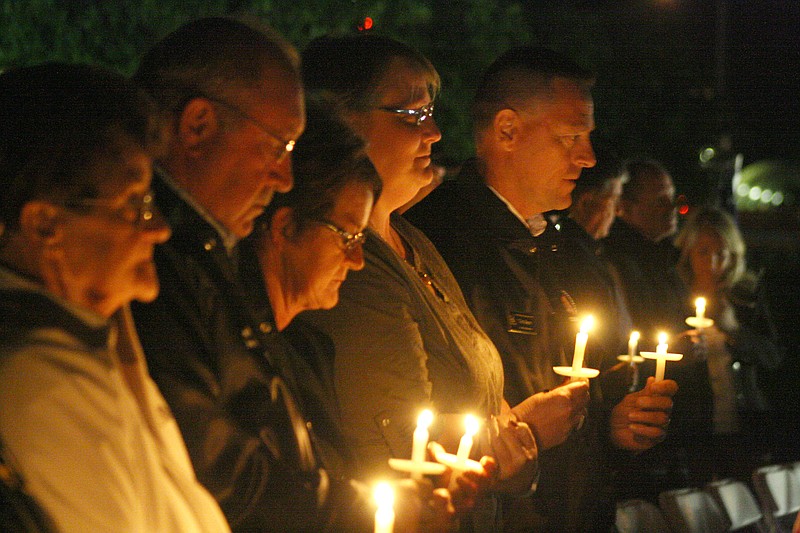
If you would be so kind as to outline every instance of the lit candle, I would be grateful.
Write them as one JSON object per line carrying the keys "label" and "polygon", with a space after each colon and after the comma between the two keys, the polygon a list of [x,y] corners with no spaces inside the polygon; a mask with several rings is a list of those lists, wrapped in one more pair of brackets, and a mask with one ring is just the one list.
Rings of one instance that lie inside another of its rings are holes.
{"label": "lit candle", "polygon": [[460,460],[464,460],[468,459],[473,443],[473,437],[478,431],[480,423],[477,418],[472,415],[466,415],[465,420],[465,432],[460,441],[456,456]]}
{"label": "lit candle", "polygon": [[572,366],[573,373],[579,371],[583,366],[585,350],[588,339],[588,331],[593,327],[593,317],[590,315],[585,318],[581,324],[580,331],[577,333]]}
{"label": "lit candle", "polygon": [[374,533],[392,533],[394,528],[395,515],[393,507],[395,498],[394,491],[388,483],[383,482],[376,485],[373,494],[374,499],[377,505],[377,509],[375,514]]}
{"label": "lit candle", "polygon": [[656,348],[656,352],[642,352],[641,355],[646,358],[656,360],[656,372],[654,378],[656,382],[662,381],[664,377],[666,361],[678,361],[683,358],[683,354],[668,353],[667,334],[662,332],[658,337],[659,342]]}
{"label": "lit candle", "polygon": [[[418,417],[417,426],[413,434],[412,451],[411,459],[413,463],[418,464],[424,463],[426,458],[426,450],[429,437],[428,429],[433,420],[433,414],[429,409],[424,409]],[[421,478],[422,476],[420,471],[412,472],[412,477]]]}
{"label": "lit candle", "polygon": [[661,332],[658,337],[658,344],[656,348],[656,353],[661,354],[666,354],[668,349],[667,340],[667,333]]}
{"label": "lit candle", "polygon": [[640,337],[640,333],[637,331],[633,331],[630,336],[628,344],[628,353],[630,360],[630,364],[634,366],[634,359],[636,355],[636,351],[638,343]]}
{"label": "lit candle", "polygon": [[696,314],[696,318],[698,322],[702,323],[705,317],[706,303],[706,299],[701,297],[700,297],[695,300]]}
{"label": "lit candle", "polygon": [[667,333],[661,332],[658,337],[659,343],[656,348],[656,355],[658,356],[656,359],[657,364],[655,376],[655,381],[657,382],[663,380],[665,372],[667,349],[668,349],[667,340]]}

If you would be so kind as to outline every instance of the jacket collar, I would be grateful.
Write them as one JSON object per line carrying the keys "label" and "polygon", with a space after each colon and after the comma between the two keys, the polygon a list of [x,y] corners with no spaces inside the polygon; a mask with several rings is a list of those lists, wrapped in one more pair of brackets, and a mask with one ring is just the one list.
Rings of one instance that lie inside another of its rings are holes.
{"label": "jacket collar", "polygon": [[37,284],[0,265],[0,314],[3,318],[4,326],[22,335],[24,331],[45,328],[53,328],[65,330],[90,347],[99,349],[108,347],[110,336],[109,321],[104,317],[50,294]]}
{"label": "jacket collar", "polygon": [[210,215],[207,210],[185,191],[179,187],[169,175],[162,168],[156,168],[153,181],[153,189],[155,193],[156,203],[159,209],[171,227],[173,232],[171,240],[174,244],[195,248],[200,245],[206,252],[221,247],[228,255],[232,255],[238,239]]}

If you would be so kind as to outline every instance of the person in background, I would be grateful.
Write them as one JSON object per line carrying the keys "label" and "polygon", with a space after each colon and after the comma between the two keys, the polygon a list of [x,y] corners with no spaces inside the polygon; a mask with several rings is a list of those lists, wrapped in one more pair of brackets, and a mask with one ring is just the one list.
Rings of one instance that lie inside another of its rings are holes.
{"label": "person in background", "polygon": [[745,242],[734,220],[728,213],[713,207],[698,207],[692,212],[676,237],[675,244],[680,251],[677,269],[693,296],[707,299],[706,316],[714,320],[713,326],[691,333],[703,356],[695,367],[706,393],[694,404],[693,417],[701,419],[703,433],[690,440],[689,456],[694,477],[700,483],[716,478],[734,477],[746,481],[757,467],[767,465],[772,460],[769,453],[774,447],[774,429],[770,423],[773,412],[762,386],[766,375],[777,369],[783,359],[783,351],[777,343],[777,334],[757,275],[747,268]]}
{"label": "person in background", "polygon": [[51,520],[55,530],[68,532],[163,531],[223,532],[230,530],[216,502],[197,480],[175,421],[150,376],[130,318],[129,301],[152,301],[160,289],[152,254],[155,246],[169,239],[170,230],[153,203],[151,157],[160,135],[151,102],[124,78],[93,67],[51,63],[6,71],[0,77],[0,265],[0,451],[4,462],[20,475],[26,489]]}
{"label": "person in background", "polygon": [[[322,37],[311,42],[303,53],[303,78],[307,91],[326,99],[367,142],[367,152],[383,182],[383,191],[370,216],[364,250],[366,264],[363,270],[353,272],[341,286],[339,305],[329,310],[304,313],[298,318],[309,321],[329,336],[335,348],[334,373],[336,392],[341,408],[345,437],[357,456],[356,477],[369,477],[389,473],[388,458],[410,458],[417,417],[423,408],[435,410],[438,426],[431,431],[453,453],[464,430],[463,415],[470,413],[487,421],[485,427],[492,429],[489,448],[475,454],[488,453],[496,457],[502,482],[494,488],[523,492],[529,490],[535,472],[537,452],[533,438],[526,424],[511,419],[503,397],[503,371],[497,351],[470,312],[453,277],[434,247],[425,237],[395,212],[432,181],[431,146],[442,137],[433,116],[434,99],[439,87],[439,76],[428,60],[417,51],[397,41],[372,34],[347,37]],[[494,500],[487,497],[461,526],[482,529],[494,526]]]}
{"label": "person in background", "polygon": [[[613,268],[607,258],[601,240],[607,236],[616,216],[624,180],[618,160],[609,150],[598,151],[597,164],[593,167],[583,169],[572,193],[572,203],[567,214],[559,218],[557,222],[561,238],[561,247],[555,258],[559,263],[558,269],[563,274],[565,290],[580,304],[579,314],[587,313],[597,318],[587,348],[587,365],[604,371],[618,365],[617,355],[627,353],[627,342],[632,329],[632,324],[620,283]],[[626,369],[618,367],[615,372],[603,375],[603,389],[606,396],[621,398],[629,385],[632,371],[618,372]]]}
{"label": "person in background", "polygon": [[642,349],[654,349],[659,331],[665,331],[671,335],[676,335],[685,329],[684,321],[689,310],[689,294],[685,284],[676,271],[678,252],[671,240],[677,230],[677,211],[674,204],[675,189],[671,175],[659,162],[651,159],[631,159],[624,164],[623,172],[627,180],[623,188],[617,218],[603,242],[607,256],[619,275],[624,291],[634,328],[640,331]]}
{"label": "person in background", "polygon": [[[405,215],[431,239],[453,272],[473,312],[500,351],[505,371],[505,396],[518,417],[531,425],[541,451],[538,490],[528,498],[507,501],[503,509],[506,527],[523,531],[583,531],[605,529],[613,523],[613,513],[604,482],[606,448],[640,451],[651,447],[664,438],[675,382],[649,383],[643,391],[625,396],[613,409],[597,401],[597,393],[584,425],[580,420],[590,392],[581,381],[566,384],[553,370],[553,366],[571,366],[572,344],[577,328],[572,321],[581,302],[575,302],[565,290],[553,257],[559,250],[558,233],[545,219],[544,212],[567,208],[580,171],[596,164],[589,136],[594,127],[591,75],[567,58],[547,49],[517,46],[504,54],[487,69],[478,86],[472,112],[478,159],[465,165],[457,180],[444,182]],[[577,403],[581,408],[576,417],[570,408]]]}

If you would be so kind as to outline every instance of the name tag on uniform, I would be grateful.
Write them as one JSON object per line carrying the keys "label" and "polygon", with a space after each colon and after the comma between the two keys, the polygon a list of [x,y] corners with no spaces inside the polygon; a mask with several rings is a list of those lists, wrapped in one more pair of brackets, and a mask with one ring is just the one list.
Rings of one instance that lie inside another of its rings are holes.
{"label": "name tag on uniform", "polygon": [[508,332],[530,335],[536,335],[538,334],[535,322],[535,315],[527,314],[516,312],[510,312],[508,316]]}

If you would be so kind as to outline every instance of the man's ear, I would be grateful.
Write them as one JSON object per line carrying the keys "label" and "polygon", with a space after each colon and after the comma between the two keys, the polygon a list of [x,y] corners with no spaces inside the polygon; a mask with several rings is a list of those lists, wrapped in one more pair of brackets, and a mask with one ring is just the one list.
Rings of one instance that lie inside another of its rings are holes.
{"label": "man's ear", "polygon": [[25,204],[21,210],[19,223],[20,227],[20,232],[26,241],[30,243],[45,247],[54,245],[60,242],[63,237],[63,232],[59,223],[60,213],[59,208],[49,202],[34,200]]}
{"label": "man's ear", "polygon": [[519,139],[521,128],[521,117],[517,112],[511,109],[503,109],[495,115],[493,123],[493,132],[495,140],[499,145],[508,150],[513,149]]}
{"label": "man's ear", "polygon": [[189,101],[183,109],[180,115],[178,125],[178,136],[181,143],[186,149],[193,149],[203,144],[217,133],[220,128],[219,118],[215,107],[209,99],[197,97]]}

